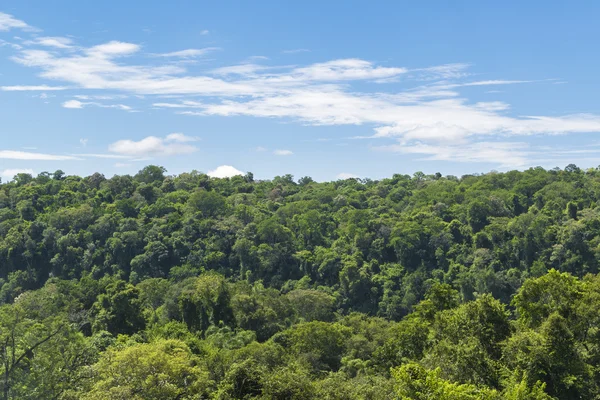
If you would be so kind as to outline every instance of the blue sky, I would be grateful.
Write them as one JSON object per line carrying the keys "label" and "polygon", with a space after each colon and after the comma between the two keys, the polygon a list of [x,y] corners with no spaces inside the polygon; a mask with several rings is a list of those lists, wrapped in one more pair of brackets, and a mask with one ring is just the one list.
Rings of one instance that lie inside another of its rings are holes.
{"label": "blue sky", "polygon": [[161,165],[174,174],[195,169],[220,177],[251,170],[260,179],[288,173],[324,181],[353,176],[376,178],[418,171],[456,175],[542,166],[548,168],[574,163],[584,168],[600,165],[600,111],[597,40],[600,35],[600,2],[489,2],[329,1],[277,2],[119,1],[87,2],[66,0],[42,1],[4,0],[0,5],[0,174],[5,181],[18,171],[40,172],[61,169],[70,174],[87,175],[97,171],[107,175],[133,173],[150,163]]}

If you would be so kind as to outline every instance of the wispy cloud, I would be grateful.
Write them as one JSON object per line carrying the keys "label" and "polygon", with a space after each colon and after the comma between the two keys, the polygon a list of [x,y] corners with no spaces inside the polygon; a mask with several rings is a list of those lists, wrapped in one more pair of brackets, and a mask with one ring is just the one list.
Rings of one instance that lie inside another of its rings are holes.
{"label": "wispy cloud", "polygon": [[509,85],[536,82],[531,80],[486,80],[482,81],[476,81],[453,85],[452,87],[467,86],[478,86],[501,85]]}
{"label": "wispy cloud", "polygon": [[5,91],[56,91],[67,90],[69,87],[60,86],[38,85],[26,86],[28,85],[18,85],[16,86],[0,86],[0,90]]}
{"label": "wispy cloud", "polygon": [[209,48],[195,49],[188,49],[177,51],[165,53],[155,54],[155,56],[162,57],[187,58],[193,58],[203,56],[208,53],[220,50],[220,48],[216,47],[207,47]]}
{"label": "wispy cloud", "polygon": [[106,104],[95,102],[82,102],[78,100],[69,100],[62,103],[62,107],[70,109],[81,109],[87,106],[91,106],[103,108],[110,108],[117,109],[125,111],[131,111],[129,112],[135,111],[132,107],[122,104]]}
{"label": "wispy cloud", "polygon": [[198,139],[175,133],[177,134],[171,134],[163,138],[154,136],[149,136],[138,141],[128,140],[121,140],[114,143],[109,146],[109,151],[119,155],[141,157],[164,156],[170,156],[193,153],[199,149],[194,146],[187,143]]}
{"label": "wispy cloud", "polygon": [[291,151],[290,150],[278,149],[279,150],[274,150],[273,153],[274,154],[278,156],[287,156],[295,154]]}
{"label": "wispy cloud", "polygon": [[375,147],[376,150],[389,151],[396,152],[402,154],[409,154],[422,155],[424,160],[488,163],[497,164],[501,167],[521,167],[526,165],[531,151],[526,143],[520,142],[487,142],[483,142],[433,145],[419,142],[403,144],[397,144]]}
{"label": "wispy cloud", "polygon": [[200,108],[204,107],[203,103],[202,103],[195,101],[182,101],[179,103],[166,103],[168,102],[153,103],[152,106],[160,108]]}
{"label": "wispy cloud", "polygon": [[17,151],[7,150],[0,150],[0,159],[28,160],[53,161],[78,160],[79,158],[74,156],[49,154],[30,152]]}
{"label": "wispy cloud", "polygon": [[411,74],[421,80],[455,79],[463,78],[470,75],[467,71],[471,65],[467,63],[452,63],[450,64],[445,64],[441,65],[415,69],[411,70]]}
{"label": "wispy cloud", "polygon": [[81,100],[111,100],[128,98],[128,96],[124,95],[74,95],[73,97],[78,99]]}
{"label": "wispy cloud", "polygon": [[71,48],[73,43],[72,39],[65,37],[38,37],[33,40],[25,42],[24,44],[35,44],[48,47],[52,47],[62,49],[67,49]]}
{"label": "wispy cloud", "polygon": [[391,77],[406,73],[408,69],[397,67],[386,67],[376,66],[371,62],[359,59],[340,59],[311,65],[306,67],[297,68],[293,70],[291,75],[303,80],[314,81],[333,81],[377,79]]}
{"label": "wispy cloud", "polygon": [[0,47],[8,46],[16,50],[20,50],[24,47],[18,44],[6,41],[7,40],[0,39]]}
{"label": "wispy cloud", "polygon": [[72,154],[72,156],[78,157],[89,158],[110,159],[132,159],[132,156],[114,154],[94,153],[80,153],[78,154]]}
{"label": "wispy cloud", "polygon": [[180,143],[195,142],[200,140],[199,138],[190,136],[187,136],[182,133],[171,133],[166,136],[165,141],[170,142],[176,142]]}
{"label": "wispy cloud", "polygon": [[213,74],[221,76],[232,76],[236,75],[243,76],[256,76],[259,72],[271,69],[270,67],[251,63],[244,63],[246,64],[235,65],[216,68],[211,71]]}
{"label": "wispy cloud", "polygon": [[0,31],[8,31],[12,29],[31,30],[36,30],[27,24],[23,21],[15,18],[12,15],[0,12]]}

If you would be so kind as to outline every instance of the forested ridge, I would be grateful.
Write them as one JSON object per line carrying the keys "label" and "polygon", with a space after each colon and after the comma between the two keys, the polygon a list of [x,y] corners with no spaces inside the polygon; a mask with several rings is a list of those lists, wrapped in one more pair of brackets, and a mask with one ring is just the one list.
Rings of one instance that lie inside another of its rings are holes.
{"label": "forested ridge", "polygon": [[319,183],[308,177],[277,176],[272,180],[255,180],[251,173],[220,180],[195,171],[171,177],[162,167],[148,166],[133,176],[67,176],[62,172],[17,175],[14,180],[0,185],[0,391],[2,399],[265,399],[510,399],[600,399],[600,237],[600,169],[582,170],[571,164],[563,170],[542,168],[458,177],[418,173],[379,180],[351,179]]}

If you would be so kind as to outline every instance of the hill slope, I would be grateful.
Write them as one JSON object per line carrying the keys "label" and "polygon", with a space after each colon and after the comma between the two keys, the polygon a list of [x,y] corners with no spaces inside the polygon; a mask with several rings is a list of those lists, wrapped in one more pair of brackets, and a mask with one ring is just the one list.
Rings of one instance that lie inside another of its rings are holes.
{"label": "hill slope", "polygon": [[149,165],[134,176],[106,178],[98,174],[83,178],[61,174],[18,175],[14,181],[0,185],[0,301],[0,318],[5,398],[167,399],[172,398],[261,398],[265,399],[356,398],[476,398],[545,399],[548,394],[561,398],[593,398],[598,392],[600,281],[595,277],[600,257],[600,170],[583,171],[572,165],[563,170],[534,169],[476,176],[398,175],[378,181],[352,179],[321,183],[284,176],[268,181],[254,181],[252,174],[217,180],[196,172],[167,177],[163,168]]}

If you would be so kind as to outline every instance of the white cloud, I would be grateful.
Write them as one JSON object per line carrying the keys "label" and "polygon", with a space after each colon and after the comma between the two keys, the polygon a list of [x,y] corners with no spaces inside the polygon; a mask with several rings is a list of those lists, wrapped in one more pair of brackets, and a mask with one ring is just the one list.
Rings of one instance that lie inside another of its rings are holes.
{"label": "white cloud", "polygon": [[355,178],[359,178],[359,176],[351,173],[340,173],[335,177],[338,179],[343,180]]}
{"label": "white cloud", "polygon": [[18,174],[22,173],[27,174],[34,175],[34,171],[31,169],[5,169],[0,172],[0,176],[4,178],[6,180],[11,180]]}
{"label": "white cloud", "polygon": [[197,147],[185,143],[189,137],[183,136],[169,137],[163,138],[153,136],[149,136],[138,141],[126,140],[121,140],[114,143],[109,146],[109,151],[116,154],[140,157],[163,156],[172,156],[176,155],[189,154],[197,151]]}
{"label": "white cloud", "polygon": [[18,151],[4,150],[0,150],[0,159],[32,160],[53,161],[76,160],[81,159],[73,156],[59,155],[48,154],[28,152]]}
{"label": "white cloud", "polygon": [[72,156],[79,157],[91,158],[112,159],[131,159],[131,156],[112,154],[107,154],[85,153],[81,153],[79,154],[72,154]]}
{"label": "white cloud", "polygon": [[464,140],[470,136],[491,135],[507,135],[554,134],[581,132],[600,132],[600,117],[593,115],[575,115],[559,117],[528,116],[519,118],[502,115],[493,110],[480,107],[467,103],[465,99],[438,99],[430,101],[419,101],[414,104],[404,104],[394,101],[389,96],[349,94],[335,88],[327,92],[307,90],[299,90],[286,95],[268,96],[246,101],[224,101],[218,104],[206,104],[202,111],[195,112],[199,115],[243,115],[265,117],[292,117],[314,125],[373,124],[377,125],[375,137],[402,137],[406,139],[437,140]]}
{"label": "white cloud", "polygon": [[117,57],[127,55],[140,51],[140,46],[136,44],[124,42],[116,41],[110,41],[110,42],[103,44],[91,47],[86,51],[89,55],[98,57],[105,58]]}
{"label": "white cloud", "polygon": [[72,39],[65,37],[39,37],[32,41],[32,43],[48,47],[53,47],[61,49],[66,49],[71,48],[73,43]]}
{"label": "white cloud", "polygon": [[510,105],[506,103],[498,101],[493,101],[495,102],[478,102],[474,104],[474,108],[475,107],[482,110],[491,111],[502,111],[510,109]]}
{"label": "white cloud", "polygon": [[200,35],[207,35],[211,32],[210,31],[205,29],[205,30],[200,31]]}
{"label": "white cloud", "polygon": [[278,149],[273,151],[273,154],[280,156],[287,156],[295,154],[292,151],[288,150]]}
{"label": "white cloud", "polygon": [[67,87],[59,86],[38,85],[36,86],[25,86],[22,85],[18,86],[0,86],[0,90],[5,91],[57,91],[69,89]]}
{"label": "white cloud", "polygon": [[178,143],[194,142],[200,140],[196,137],[193,137],[187,136],[182,133],[172,133],[168,135],[167,135],[165,139],[165,141],[170,142],[180,142]]}
{"label": "white cloud", "polygon": [[307,67],[296,68],[290,74],[292,78],[296,79],[314,81],[332,81],[355,80],[376,79],[387,78],[406,73],[408,70],[404,68],[390,67],[379,67],[368,61],[357,59],[340,59],[321,63],[313,64]]}
{"label": "white cloud", "polygon": [[129,97],[125,95],[75,95],[72,97],[74,97],[80,100],[108,100],[123,99]]}
{"label": "white cloud", "polygon": [[114,167],[115,166],[117,168],[124,168],[132,166],[130,165],[132,164],[124,163],[115,163]]}
{"label": "white cloud", "polygon": [[180,115],[201,116],[205,116],[207,115],[203,112],[184,111],[180,111],[176,113]]}
{"label": "white cloud", "polygon": [[12,43],[2,39],[0,39],[0,47],[8,46],[16,50],[20,50],[24,47],[20,45],[15,43]]}
{"label": "white cloud", "polygon": [[255,151],[259,152],[263,152],[267,151],[267,148],[260,146],[259,146],[255,148]]}
{"label": "white cloud", "polygon": [[19,20],[15,18],[11,15],[0,12],[0,31],[7,31],[14,28],[18,29],[27,30],[32,30],[34,29],[23,21]]}
{"label": "white cloud", "polygon": [[172,52],[159,54],[156,54],[156,56],[163,57],[188,58],[193,58],[202,56],[210,52],[220,50],[220,48],[214,47],[207,47],[209,48],[195,49],[189,49]]}
{"label": "white cloud", "polygon": [[199,102],[193,101],[183,101],[179,103],[155,103],[151,104],[155,107],[166,108],[200,108],[204,107],[204,104]]}
{"label": "white cloud", "polygon": [[85,147],[86,147],[89,140],[90,139],[85,138],[81,138],[79,141],[82,146]]}
{"label": "white cloud", "polygon": [[79,109],[83,108],[84,105],[85,104],[80,101],[76,100],[69,100],[63,103],[62,102],[62,106],[65,108],[74,109]]}
{"label": "white cloud", "polygon": [[432,145],[418,142],[413,144],[399,144],[377,147],[380,150],[397,152],[403,154],[412,154],[423,155],[423,160],[488,163],[498,164],[502,167],[506,168],[511,167],[522,167],[528,164],[528,158],[532,153],[527,144],[522,142],[480,142],[461,144],[456,145],[452,144],[438,145]]}
{"label": "white cloud", "polygon": [[230,75],[251,76],[256,76],[257,72],[264,71],[272,68],[269,67],[252,63],[247,63],[243,64],[216,68],[211,71],[211,72],[216,75],[226,76]]}
{"label": "white cloud", "polygon": [[89,103],[99,107],[106,108],[113,108],[125,111],[133,111],[132,107],[122,104],[113,104],[109,105],[103,104],[93,103]]}
{"label": "white cloud", "polygon": [[42,50],[25,49],[11,59],[23,65],[42,69],[41,77],[49,79],[65,81],[86,89],[107,89],[133,92],[137,94],[184,94],[229,95],[252,94],[257,90],[253,85],[232,83],[206,76],[184,77],[173,76],[185,72],[183,68],[171,65],[158,67],[135,66],[123,65],[117,62],[116,57],[133,53],[140,48],[136,45],[118,42],[111,42],[106,44],[86,49],[80,54],[70,54],[66,56],[62,56]]}
{"label": "white cloud", "polygon": [[471,65],[467,63],[453,63],[451,64],[446,64],[442,65],[423,68],[415,69],[410,71],[419,79],[426,80],[449,79],[457,79],[462,78],[469,75],[466,71]]}
{"label": "white cloud", "polygon": [[81,109],[87,106],[93,106],[103,108],[112,108],[127,111],[133,112],[132,107],[122,104],[106,104],[94,102],[82,102],[78,100],[69,100],[61,104],[64,108],[75,109]]}
{"label": "white cloud", "polygon": [[460,84],[455,85],[457,86],[478,86],[501,85],[509,85],[535,82],[536,81],[524,80],[487,80],[483,81],[480,81],[468,82]]}
{"label": "white cloud", "polygon": [[222,165],[213,170],[208,171],[207,175],[211,177],[218,178],[227,178],[239,175],[244,175],[244,173],[229,165]]}

